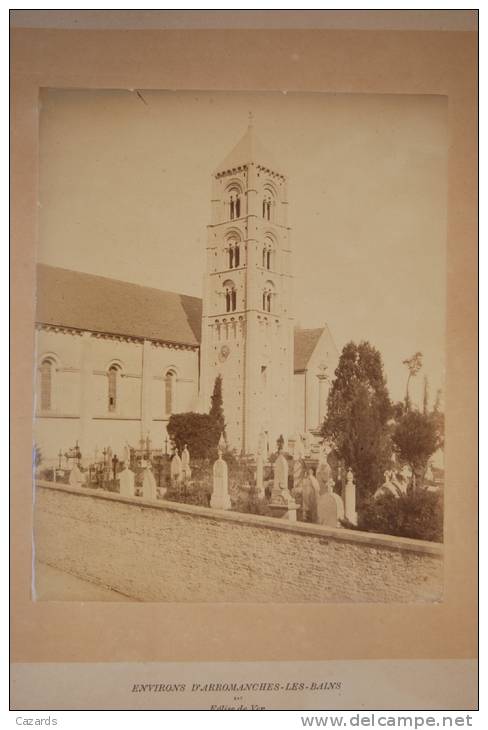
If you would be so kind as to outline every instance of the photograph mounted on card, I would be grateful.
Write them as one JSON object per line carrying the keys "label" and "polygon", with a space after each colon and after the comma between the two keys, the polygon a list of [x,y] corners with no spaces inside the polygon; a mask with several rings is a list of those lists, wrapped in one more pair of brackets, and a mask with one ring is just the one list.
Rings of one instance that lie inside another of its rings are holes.
{"label": "photograph mounted on card", "polygon": [[473,708],[476,704],[477,499],[476,392],[476,13],[471,11],[313,12],[269,13],[275,25],[264,30],[256,13],[132,12],[137,28],[128,27],[128,15],[93,11],[14,11],[12,34],[12,359],[12,696],[16,707],[108,709],[235,708]]}

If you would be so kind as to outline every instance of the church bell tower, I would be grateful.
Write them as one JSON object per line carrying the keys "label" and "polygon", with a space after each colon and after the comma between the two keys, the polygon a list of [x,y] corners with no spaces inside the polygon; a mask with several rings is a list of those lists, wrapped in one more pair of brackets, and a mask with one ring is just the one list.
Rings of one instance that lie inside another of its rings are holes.
{"label": "church bell tower", "polygon": [[287,178],[258,141],[251,118],[248,129],[240,141],[212,175],[211,223],[208,227],[207,258],[202,316],[201,383],[201,408],[208,411],[215,379],[220,373],[223,384],[223,400],[228,445],[241,453],[256,453],[260,432],[266,433],[271,449],[279,436],[289,437],[292,431],[293,407],[293,328],[290,230],[287,225]]}

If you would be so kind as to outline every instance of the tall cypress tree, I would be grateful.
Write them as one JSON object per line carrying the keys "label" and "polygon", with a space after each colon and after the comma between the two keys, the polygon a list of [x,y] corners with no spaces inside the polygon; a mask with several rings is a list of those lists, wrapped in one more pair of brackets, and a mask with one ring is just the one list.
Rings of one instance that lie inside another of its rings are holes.
{"label": "tall cypress tree", "polygon": [[388,425],[392,410],[380,353],[368,342],[355,343],[350,342],[343,349],[329,394],[327,415],[321,430],[322,435],[334,445],[338,457],[343,460],[346,467],[352,469],[358,489],[358,498],[360,502],[377,489],[383,482],[385,469],[389,466],[392,448]]}
{"label": "tall cypress tree", "polygon": [[225,421],[223,407],[222,384],[222,376],[219,374],[215,379],[213,391],[211,398],[211,405],[209,413],[215,423],[215,427],[219,434],[219,436],[224,433],[225,435]]}

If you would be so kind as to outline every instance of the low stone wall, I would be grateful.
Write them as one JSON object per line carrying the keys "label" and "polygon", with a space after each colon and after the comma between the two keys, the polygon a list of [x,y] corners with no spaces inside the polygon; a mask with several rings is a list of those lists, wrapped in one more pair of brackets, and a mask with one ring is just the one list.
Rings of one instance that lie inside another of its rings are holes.
{"label": "low stone wall", "polygon": [[153,503],[89,489],[39,482],[36,491],[35,518],[35,547],[37,560],[142,601],[215,602],[430,602],[442,599],[442,545],[410,539],[284,521],[275,518],[221,511],[163,501]]}

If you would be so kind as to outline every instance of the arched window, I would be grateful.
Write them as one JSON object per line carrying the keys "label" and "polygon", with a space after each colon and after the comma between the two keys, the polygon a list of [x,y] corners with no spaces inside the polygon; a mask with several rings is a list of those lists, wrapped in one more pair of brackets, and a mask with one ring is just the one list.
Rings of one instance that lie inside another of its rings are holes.
{"label": "arched window", "polygon": [[274,295],[274,286],[271,282],[267,282],[263,291],[262,298],[262,309],[266,312],[272,312],[272,299]]}
{"label": "arched window", "polygon": [[264,187],[264,194],[262,208],[262,217],[266,220],[270,221],[274,219],[274,210],[276,202],[278,198],[278,192],[274,184],[269,180]]}
{"label": "arched window", "polygon": [[173,413],[175,401],[176,374],[174,370],[169,370],[165,376],[165,413],[169,414]]}
{"label": "arched window", "polygon": [[108,374],[108,412],[115,412],[117,407],[118,383],[120,372],[120,366],[114,364],[109,367]]}
{"label": "arched window", "polygon": [[236,181],[229,184],[225,191],[224,198],[225,209],[226,217],[231,220],[233,220],[240,217],[242,208],[241,201],[241,196],[242,194],[241,185]]}
{"label": "arched window", "polygon": [[228,264],[228,268],[238,268],[240,265],[240,242],[236,237],[232,237],[227,240]]}
{"label": "arched window", "polygon": [[262,215],[264,219],[270,221],[272,218],[271,214],[273,202],[274,202],[271,196],[267,196],[263,199],[262,210]]}
{"label": "arched window", "polygon": [[273,254],[275,246],[275,242],[271,235],[266,235],[264,241],[262,253],[262,266],[268,270],[271,270],[273,265]]}
{"label": "arched window", "polygon": [[237,297],[235,285],[232,281],[228,280],[229,281],[224,282],[225,304],[225,308],[226,312],[236,311],[237,305]]}
{"label": "arched window", "polygon": [[50,358],[44,358],[40,367],[40,407],[42,411],[49,411],[52,407],[52,391],[53,373],[54,361]]}

